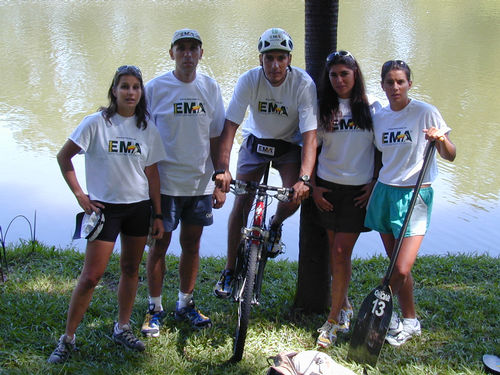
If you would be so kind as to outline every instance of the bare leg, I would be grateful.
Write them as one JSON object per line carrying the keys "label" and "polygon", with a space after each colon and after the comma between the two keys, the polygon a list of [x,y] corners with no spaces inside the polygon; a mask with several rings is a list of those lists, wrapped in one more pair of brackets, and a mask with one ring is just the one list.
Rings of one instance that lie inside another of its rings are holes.
{"label": "bare leg", "polygon": [[327,229],[330,251],[330,267],[332,275],[332,300],[331,309],[327,319],[336,321],[338,324],[340,317],[340,311],[343,307],[350,308],[347,297],[347,293],[352,271],[351,264],[351,257],[353,248],[360,233],[336,233]]}
{"label": "bare leg", "polygon": [[195,285],[199,267],[199,258],[200,240],[203,230],[203,226],[185,224],[181,224],[180,241],[182,249],[179,265],[180,288],[180,292],[188,294],[193,292]]}
{"label": "bare leg", "polygon": [[118,289],[119,317],[117,321],[121,324],[128,324],[130,320],[138,286],[138,273],[140,264],[146,243],[147,238],[146,236],[140,237],[128,236],[121,233],[121,255],[120,259],[121,273]]}
{"label": "bare leg", "polygon": [[147,274],[149,295],[153,297],[161,296],[163,280],[165,272],[165,256],[171,240],[172,232],[165,232],[161,240],[156,240],[155,245],[149,249],[147,261]]}
{"label": "bare leg", "polygon": [[89,306],[95,287],[100,280],[106,268],[114,247],[114,242],[109,242],[97,240],[91,242],[87,242],[85,257],[84,266],[72,295],[68,310],[65,335],[72,337],[76,330]]}
{"label": "bare leg", "polygon": [[[299,176],[300,164],[298,163],[293,163],[289,164],[285,164],[280,166],[279,171],[282,181],[284,187],[290,187],[294,185],[298,180]],[[272,222],[273,227],[278,226],[287,218],[294,214],[300,206],[292,202],[278,202],[277,209]]]}
{"label": "bare leg", "polygon": [[[402,242],[401,247],[390,282],[393,293],[397,295],[402,312],[403,318],[415,318],[416,314],[415,309],[413,289],[413,279],[411,274],[411,270],[415,261],[424,235],[417,236],[405,237]],[[392,234],[380,234],[388,256],[391,257],[394,250],[394,246],[396,241]]]}

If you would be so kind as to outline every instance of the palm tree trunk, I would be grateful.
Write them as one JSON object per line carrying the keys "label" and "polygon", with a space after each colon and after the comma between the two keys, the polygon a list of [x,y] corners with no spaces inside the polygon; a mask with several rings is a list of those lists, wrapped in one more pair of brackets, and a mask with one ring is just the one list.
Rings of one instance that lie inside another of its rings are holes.
{"label": "palm tree trunk", "polygon": [[[331,299],[330,287],[331,283],[329,264],[328,240],[325,230],[320,227],[317,222],[313,199],[309,198],[302,203],[300,221],[299,258],[297,287],[294,305],[295,312],[314,313],[323,313],[329,308]],[[315,82],[319,80],[326,56],[332,51],[336,50],[339,0],[305,0],[305,51],[306,69]]]}

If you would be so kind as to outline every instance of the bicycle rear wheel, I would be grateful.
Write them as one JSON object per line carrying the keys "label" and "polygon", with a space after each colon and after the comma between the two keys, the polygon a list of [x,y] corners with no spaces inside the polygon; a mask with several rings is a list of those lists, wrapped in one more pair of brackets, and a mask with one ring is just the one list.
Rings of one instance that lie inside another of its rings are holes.
{"label": "bicycle rear wheel", "polygon": [[257,269],[258,253],[259,248],[258,244],[252,243],[249,248],[246,269],[246,274],[243,280],[243,286],[240,291],[238,310],[238,318],[235,335],[232,361],[239,361],[242,359],[248,326],[253,296],[254,293],[255,277]]}

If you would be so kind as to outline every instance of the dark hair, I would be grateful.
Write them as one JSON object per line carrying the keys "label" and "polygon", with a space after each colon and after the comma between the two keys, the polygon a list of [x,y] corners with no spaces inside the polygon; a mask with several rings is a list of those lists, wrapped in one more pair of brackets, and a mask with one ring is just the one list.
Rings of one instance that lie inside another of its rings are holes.
{"label": "dark hair", "polygon": [[100,107],[99,110],[102,111],[103,116],[107,122],[111,123],[110,118],[117,113],[117,99],[113,92],[113,90],[117,88],[121,77],[125,75],[130,75],[136,77],[140,83],[142,95],[135,109],[135,113],[137,120],[137,127],[145,129],[147,128],[147,120],[149,117],[149,112],[147,111],[147,107],[144,90],[144,86],[142,76],[140,69],[132,65],[123,65],[118,68],[108,91],[109,105],[106,107]]}
{"label": "dark hair", "polygon": [[403,70],[409,82],[411,79],[411,72],[410,68],[407,63],[401,60],[389,60],[384,63],[382,67],[381,74],[381,81],[383,82],[387,73],[392,70]]}
{"label": "dark hair", "polygon": [[328,55],[318,88],[319,116],[319,123],[321,127],[328,131],[334,131],[330,125],[331,121],[335,119],[339,111],[339,99],[330,81],[329,74],[331,66],[341,64],[347,66],[354,74],[354,84],[350,98],[350,104],[353,122],[361,129],[371,130],[373,126],[368,99],[366,93],[363,76],[359,66],[354,57],[347,51],[341,50]]}

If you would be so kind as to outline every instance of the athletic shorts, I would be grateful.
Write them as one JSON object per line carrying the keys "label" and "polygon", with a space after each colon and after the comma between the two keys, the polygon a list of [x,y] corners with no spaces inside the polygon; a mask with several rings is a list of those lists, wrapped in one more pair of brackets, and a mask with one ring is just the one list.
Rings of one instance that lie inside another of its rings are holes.
{"label": "athletic shorts", "polygon": [[[369,201],[367,209],[367,213],[365,221],[365,226],[381,233],[392,233],[396,239],[399,237],[406,214],[408,210],[413,193],[414,188],[396,187],[377,182]],[[417,199],[404,237],[421,235],[425,235],[430,223],[433,199],[433,188],[429,186],[421,188]]]}
{"label": "athletic shorts", "polygon": [[166,232],[171,232],[176,229],[180,221],[186,224],[201,226],[208,226],[213,224],[212,203],[212,195],[192,196],[172,196],[161,194],[161,207],[164,218],[163,223]]}
{"label": "athletic shorts", "polygon": [[290,164],[301,164],[301,147],[294,147],[288,152],[279,157],[273,157],[262,155],[252,151],[252,137],[248,136],[241,144],[238,156],[237,169],[237,174],[248,174],[264,168],[269,161],[272,161],[272,167],[279,170],[281,165]]}
{"label": "athletic shorts", "polygon": [[354,198],[362,194],[361,188],[365,185],[343,185],[330,182],[322,179],[316,176],[316,185],[330,189],[332,192],[325,192],[322,196],[333,205],[333,211],[324,212],[318,211],[319,224],[326,229],[339,233],[357,233],[370,231],[370,229],[365,227],[364,222],[367,209],[355,206]]}
{"label": "athletic shorts", "polygon": [[129,204],[116,204],[101,202],[105,207],[102,211],[104,213],[105,221],[102,230],[96,238],[96,240],[111,242],[115,242],[119,233],[129,236],[138,237],[148,236],[151,214],[151,204],[150,200],[143,201]]}

